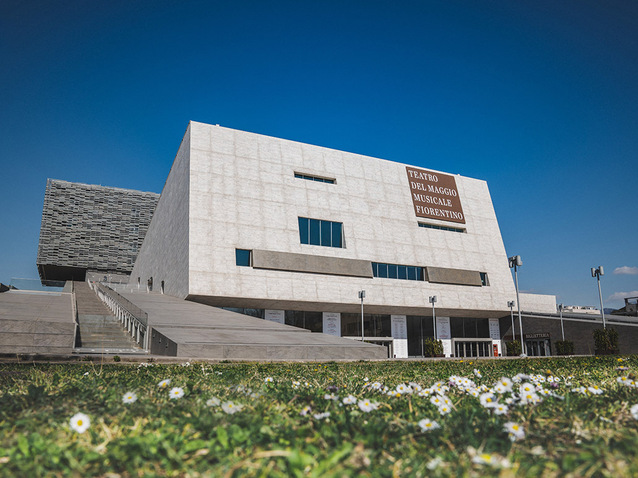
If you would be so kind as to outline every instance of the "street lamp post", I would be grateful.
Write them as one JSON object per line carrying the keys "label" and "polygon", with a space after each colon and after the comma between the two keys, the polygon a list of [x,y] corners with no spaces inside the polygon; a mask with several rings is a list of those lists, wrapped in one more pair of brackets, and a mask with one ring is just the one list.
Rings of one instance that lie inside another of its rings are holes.
{"label": "street lamp post", "polygon": [[603,304],[600,281],[600,276],[604,275],[604,270],[602,265],[597,268],[591,268],[591,273],[592,277],[596,277],[597,279],[599,295],[603,328],[606,328],[605,318]]}
{"label": "street lamp post", "polygon": [[562,336],[562,340],[564,343],[565,339],[564,329],[563,320],[563,312],[564,306],[562,303],[558,306],[560,314],[560,319]]}
{"label": "street lamp post", "polygon": [[436,327],[435,303],[437,302],[437,296],[429,296],[429,301],[432,305],[433,326],[434,340],[437,340]]}
{"label": "street lamp post", "polygon": [[519,324],[519,331],[521,339],[521,347],[522,355],[526,357],[526,350],[523,331],[521,314],[520,301],[518,281],[518,277],[517,273],[518,267],[522,266],[522,260],[520,255],[516,255],[509,258],[509,267],[514,269],[515,275],[515,282],[517,299],[517,303]]}
{"label": "street lamp post", "polygon": [[509,301],[508,300],[507,305],[510,309],[511,322],[512,326],[512,330],[513,342],[515,339],[515,327],[513,315],[513,307],[515,303],[514,301]]}
{"label": "street lamp post", "polygon": [[364,311],[363,306],[365,295],[365,290],[360,290],[358,293],[359,297],[361,301],[361,330],[362,344],[364,340]]}

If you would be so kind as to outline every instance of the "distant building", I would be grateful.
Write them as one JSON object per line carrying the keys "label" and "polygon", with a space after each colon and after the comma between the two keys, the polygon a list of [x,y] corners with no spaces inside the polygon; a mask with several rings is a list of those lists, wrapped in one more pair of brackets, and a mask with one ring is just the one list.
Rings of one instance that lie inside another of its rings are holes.
{"label": "distant building", "polygon": [[622,308],[612,312],[612,314],[617,315],[638,316],[638,297],[624,297],[625,306]]}
{"label": "distant building", "polygon": [[156,193],[147,192],[47,179],[37,258],[36,262],[41,280],[84,280],[87,271],[103,273],[130,274],[159,197]]}
{"label": "distant building", "polygon": [[594,306],[582,306],[572,305],[570,306],[564,306],[563,310],[565,314],[566,313],[592,314],[596,315],[600,315],[600,310]]}

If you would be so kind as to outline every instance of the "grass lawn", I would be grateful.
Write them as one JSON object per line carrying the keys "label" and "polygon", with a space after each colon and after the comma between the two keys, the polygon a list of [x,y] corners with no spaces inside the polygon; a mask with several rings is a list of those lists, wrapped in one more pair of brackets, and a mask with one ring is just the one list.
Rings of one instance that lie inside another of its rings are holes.
{"label": "grass lawn", "polygon": [[345,476],[638,476],[638,406],[638,391],[633,380],[638,367],[638,357],[419,361],[263,364],[259,363],[125,364],[0,364],[0,476]]}

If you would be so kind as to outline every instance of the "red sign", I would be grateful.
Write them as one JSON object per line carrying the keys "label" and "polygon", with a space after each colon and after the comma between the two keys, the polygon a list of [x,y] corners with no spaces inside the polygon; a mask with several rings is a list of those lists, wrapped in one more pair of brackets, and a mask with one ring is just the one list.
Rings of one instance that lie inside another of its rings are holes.
{"label": "red sign", "polygon": [[460,223],[466,223],[460,200],[454,176],[408,167],[406,167],[414,207],[416,216],[420,217]]}

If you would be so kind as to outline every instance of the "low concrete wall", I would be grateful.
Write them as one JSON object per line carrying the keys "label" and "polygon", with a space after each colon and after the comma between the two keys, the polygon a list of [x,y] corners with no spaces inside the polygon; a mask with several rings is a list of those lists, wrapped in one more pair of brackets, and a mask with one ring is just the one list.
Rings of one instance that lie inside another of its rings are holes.
{"label": "low concrete wall", "polygon": [[41,293],[13,292],[0,293],[0,354],[22,354],[26,353],[47,354],[69,354],[73,353],[75,325],[72,310],[72,295],[68,293]]}

